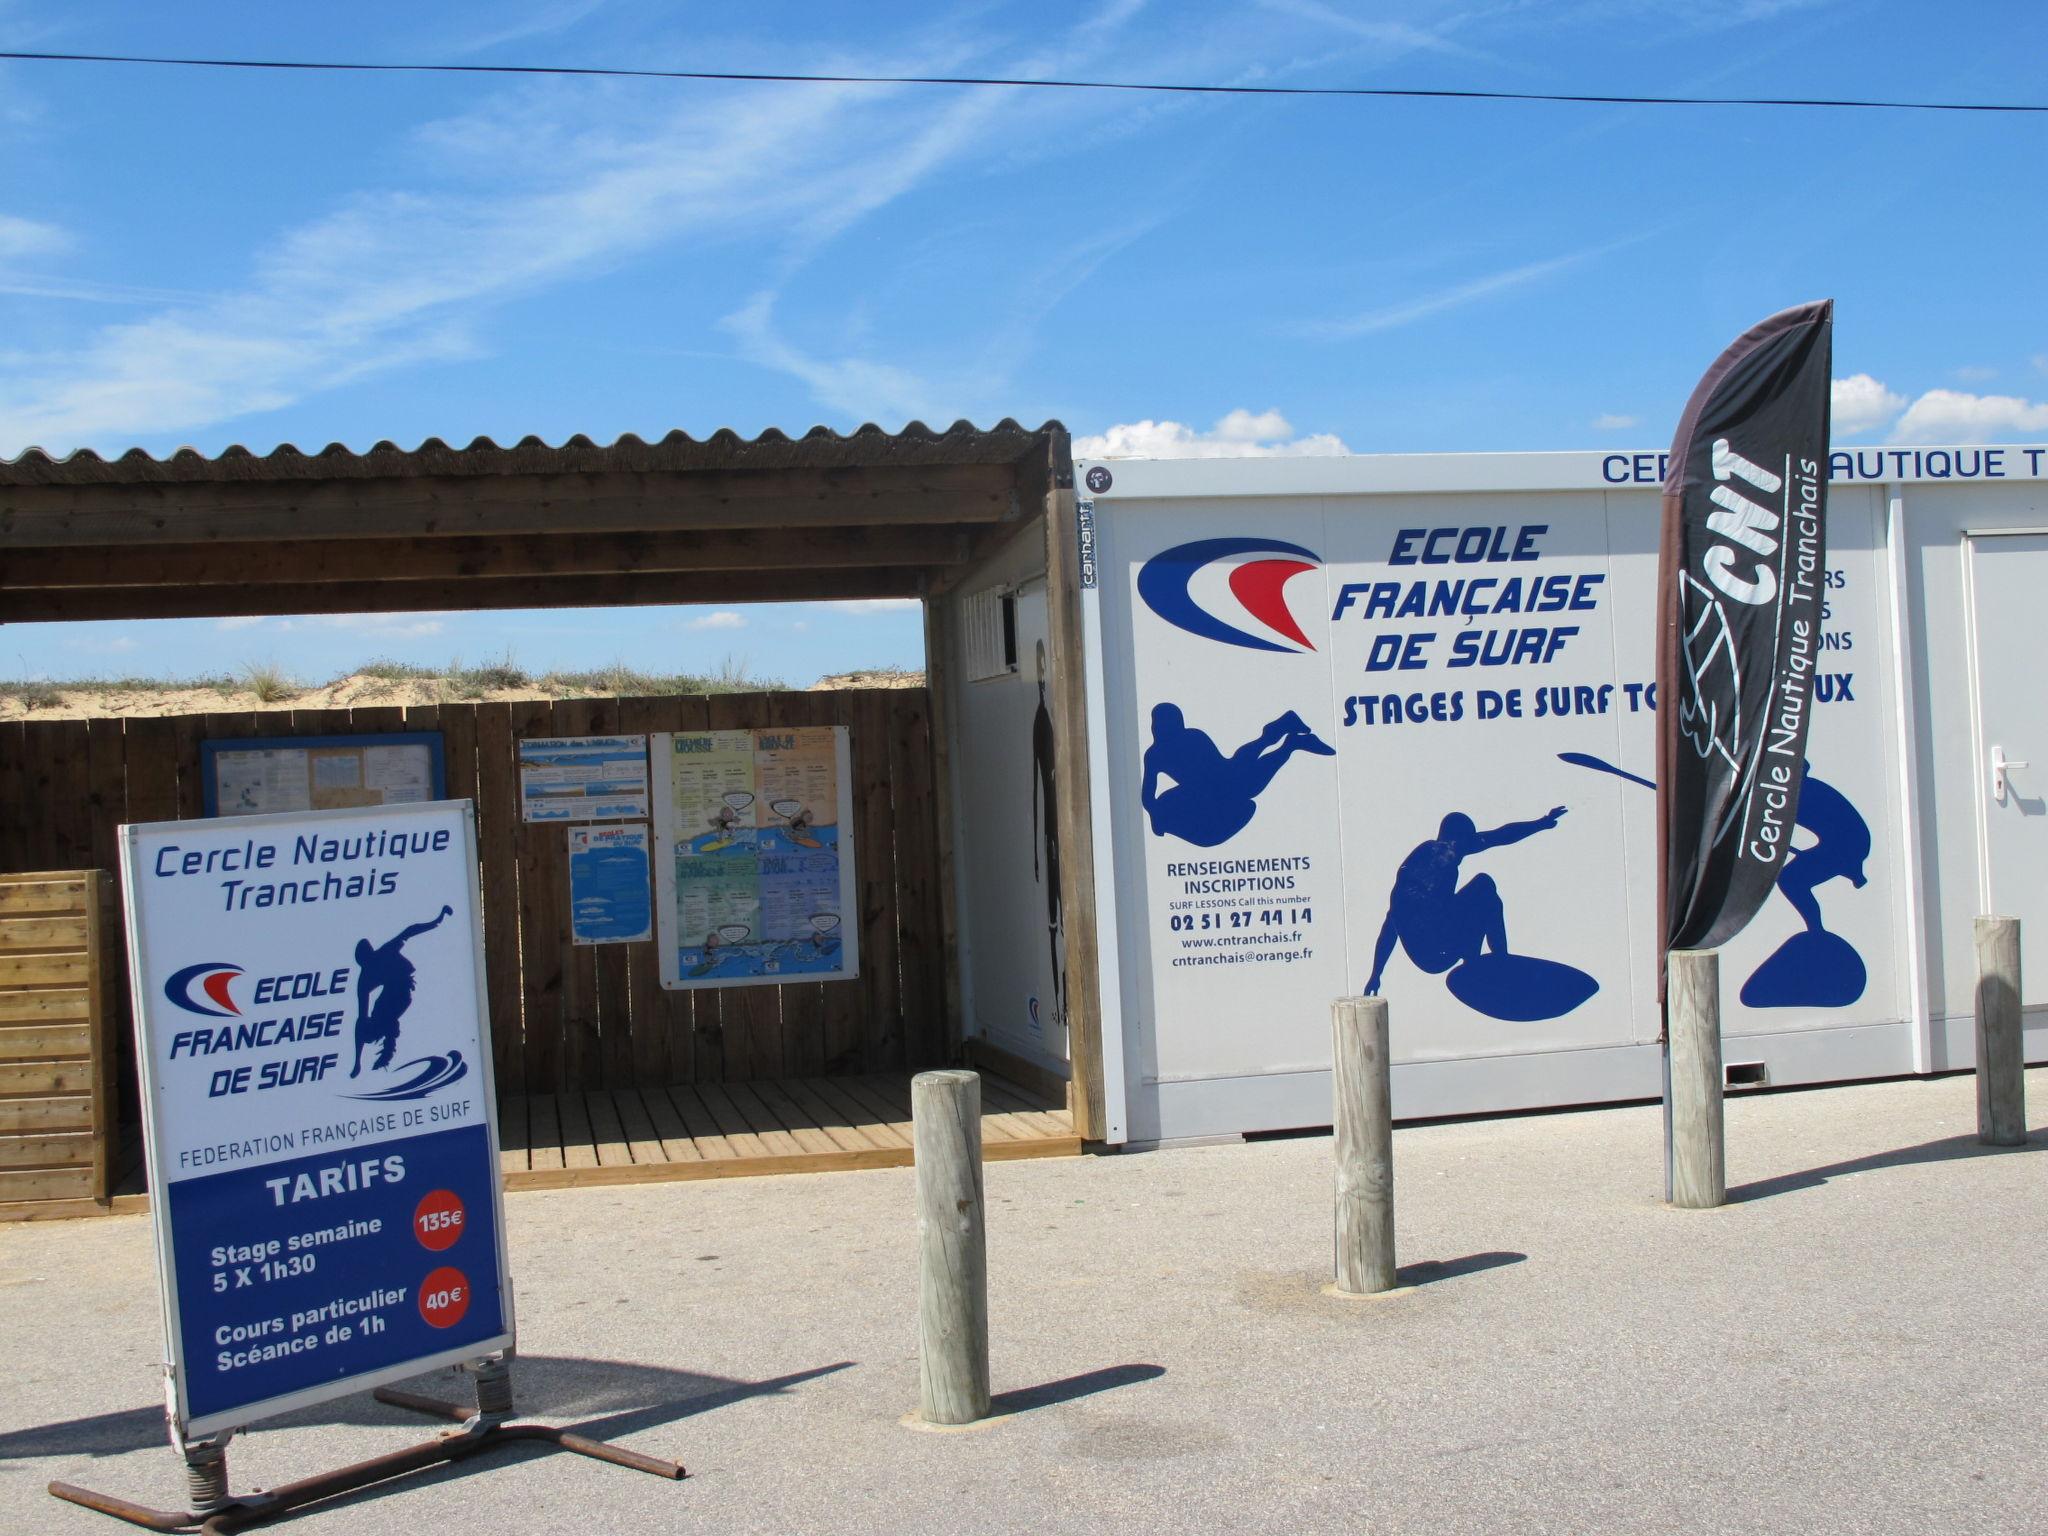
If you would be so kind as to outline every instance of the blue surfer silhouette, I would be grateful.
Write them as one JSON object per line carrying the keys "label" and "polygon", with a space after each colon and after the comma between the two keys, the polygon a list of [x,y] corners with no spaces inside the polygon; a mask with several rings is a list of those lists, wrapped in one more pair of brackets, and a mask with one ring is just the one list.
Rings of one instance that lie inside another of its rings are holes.
{"label": "blue surfer silhouette", "polygon": [[1858,890],[1868,884],[1864,868],[1873,844],[1869,825],[1845,795],[1808,769],[1800,790],[1794,825],[1812,834],[1817,841],[1789,853],[1776,885],[1806,925],[1759,966],[1741,989],[1741,1002],[1749,1007],[1840,1007],[1859,1000],[1867,984],[1867,969],[1853,945],[1825,927],[1815,890],[1829,879],[1846,878]]}
{"label": "blue surfer silhouette", "polygon": [[1509,823],[1481,833],[1470,816],[1455,812],[1444,816],[1436,837],[1417,846],[1399,865],[1364,994],[1377,995],[1397,941],[1414,964],[1428,974],[1443,974],[1450,992],[1469,1007],[1496,1019],[1523,1022],[1559,1017],[1580,1005],[1598,990],[1598,983],[1588,974],[1564,964],[1511,953],[1506,936],[1504,904],[1492,876],[1481,873],[1459,886],[1459,867],[1465,857],[1515,843],[1556,826],[1568,807],[1558,806],[1539,819]]}
{"label": "blue surfer silhouette", "polygon": [[446,904],[435,919],[409,926],[381,946],[373,946],[366,937],[356,945],[358,1018],[355,1023],[355,1055],[350,1078],[360,1075],[364,1046],[381,1041],[381,1047],[372,1064],[373,1071],[389,1067],[398,1042],[401,1020],[411,1004],[415,987],[415,967],[402,954],[404,943],[435,928],[453,912]]}
{"label": "blue surfer silhouette", "polygon": [[[1205,732],[1188,726],[1179,706],[1160,702],[1152,712],[1152,742],[1143,755],[1141,799],[1154,835],[1171,835],[1198,846],[1214,848],[1248,826],[1257,810],[1257,799],[1288,760],[1299,751],[1334,756],[1334,749],[1315,735],[1297,713],[1289,711],[1264,726],[1258,735],[1226,758]],[[1164,792],[1158,787],[1161,776],[1174,781]]]}

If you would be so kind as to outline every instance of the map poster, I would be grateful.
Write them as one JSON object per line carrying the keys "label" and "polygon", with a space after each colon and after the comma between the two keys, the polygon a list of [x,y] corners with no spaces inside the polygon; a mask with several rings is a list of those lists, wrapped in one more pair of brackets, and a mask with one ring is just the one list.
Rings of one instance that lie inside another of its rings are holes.
{"label": "map poster", "polygon": [[815,726],[662,734],[653,737],[656,906],[664,987],[688,988],[850,978],[858,974],[857,924],[843,920],[855,911],[848,733],[843,726]]}
{"label": "map poster", "polygon": [[645,819],[648,814],[647,737],[640,735],[588,737],[535,738],[518,741],[522,820],[529,823]]}
{"label": "map poster", "polygon": [[444,798],[443,740],[439,731],[375,735],[209,740],[201,744],[204,813],[211,817],[358,808],[420,803]]}

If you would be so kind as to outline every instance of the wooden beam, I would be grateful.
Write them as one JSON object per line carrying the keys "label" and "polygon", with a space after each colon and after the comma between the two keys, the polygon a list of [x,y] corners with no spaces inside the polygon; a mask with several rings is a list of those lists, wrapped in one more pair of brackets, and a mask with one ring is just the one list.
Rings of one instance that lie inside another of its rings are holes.
{"label": "wooden beam", "polygon": [[1001,521],[1020,513],[1012,465],[897,468],[427,477],[220,483],[212,482],[0,487],[0,548],[265,541],[272,539],[434,537],[733,528],[781,529],[887,523],[925,524]]}
{"label": "wooden beam", "polygon": [[1102,1058],[1105,1049],[1120,1049],[1120,1042],[1105,1042],[1102,1030],[1087,722],[1087,704],[1076,508],[1069,441],[1062,431],[1049,441],[1045,519],[1051,708],[1059,754],[1057,824],[1061,856],[1061,902],[1066,941],[1068,1047],[1075,1128],[1084,1139],[1102,1141],[1108,1132]]}
{"label": "wooden beam", "polygon": [[928,573],[912,567],[855,567],[842,569],[469,578],[446,580],[58,589],[0,592],[0,623],[86,620],[387,612],[417,612],[920,597]]}
{"label": "wooden beam", "polygon": [[953,752],[952,639],[954,629],[952,601],[927,599],[924,604],[924,651],[933,762],[933,782],[947,1060],[956,1060],[966,1031],[959,953]]}
{"label": "wooden beam", "polygon": [[969,557],[970,541],[965,527],[883,525],[795,530],[739,529],[579,535],[381,539],[312,539],[155,546],[73,546],[9,550],[0,564],[0,590],[375,582],[703,571],[760,571],[955,564]]}

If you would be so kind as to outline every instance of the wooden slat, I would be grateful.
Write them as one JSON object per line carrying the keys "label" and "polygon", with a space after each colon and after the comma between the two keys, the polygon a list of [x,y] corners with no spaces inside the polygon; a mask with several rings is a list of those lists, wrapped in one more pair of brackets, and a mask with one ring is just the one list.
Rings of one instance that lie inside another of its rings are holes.
{"label": "wooden slat", "polygon": [[501,1159],[501,1167],[523,1169],[529,1166],[529,1142],[528,1101],[523,1095],[501,1099],[498,1113]]}
{"label": "wooden slat", "polygon": [[930,722],[939,932],[942,972],[942,995],[948,1055],[963,1042],[964,1008],[959,960],[956,849],[953,796],[954,784],[950,722],[954,716],[951,692],[954,663],[955,606],[951,601],[924,601],[926,694]]}
{"label": "wooden slat", "polygon": [[733,1086],[734,1096],[750,1095],[759,1101],[766,1113],[773,1116],[804,1151],[818,1153],[849,1150],[849,1146],[820,1126],[813,1115],[773,1081],[757,1081]]}
{"label": "wooden slat", "polygon": [[92,1101],[84,1095],[41,1098],[0,1099],[0,1134],[13,1133],[36,1134],[67,1131],[89,1131],[93,1129]]}
{"label": "wooden slat", "polygon": [[[663,1092],[703,1159],[714,1161],[733,1160],[742,1156],[742,1148],[735,1146],[697,1094],[695,1086],[673,1085]],[[651,1102],[656,1096],[650,1091],[648,1097]]]}
{"label": "wooden slat", "polygon": [[[82,914],[85,908],[86,884],[84,877],[80,876],[12,876],[0,881],[0,915],[15,917],[38,915]],[[7,819],[14,821],[29,820],[16,805]]]}
{"label": "wooden slat", "polygon": [[27,917],[0,919],[0,951],[84,949],[88,925],[83,914],[76,916],[50,917]]}
{"label": "wooden slat", "polygon": [[52,987],[71,988],[87,986],[91,978],[88,957],[82,952],[38,954],[0,954],[0,988]]}
{"label": "wooden slat", "polygon": [[864,1036],[861,1064],[866,1071],[898,1068],[904,1060],[896,924],[894,827],[888,774],[889,734],[888,706],[880,691],[867,691],[857,704],[851,735],[852,772],[857,788],[855,803],[855,857],[860,920],[860,970],[864,986]]}
{"label": "wooden slat", "polygon": [[670,1161],[700,1161],[704,1155],[697,1146],[673,1100],[664,1088],[650,1085],[639,1093],[654,1132],[659,1139],[664,1158]]}
{"label": "wooden slat", "polygon": [[[89,1059],[91,1050],[91,1031],[89,1023],[81,1018],[75,1021],[27,1024],[0,1024],[0,1062]],[[13,994],[17,999],[27,994]]]}
{"label": "wooden slat", "polygon": [[90,1011],[90,994],[87,988],[71,987],[30,990],[0,991],[0,1027],[16,1023],[49,1024],[88,1019]]}
{"label": "wooden slat", "polygon": [[[512,830],[513,845],[517,850],[519,914],[524,1023],[524,1083],[529,1094],[556,1093],[564,1083],[563,955],[559,944],[549,941],[561,931],[560,915],[566,878],[563,831],[560,825],[517,823]],[[553,705],[544,701],[525,701],[509,706],[512,741],[553,736]]]}
{"label": "wooden slat", "polygon": [[889,753],[896,856],[896,898],[905,1066],[915,1071],[946,1064],[945,1044],[943,938],[938,899],[936,821],[928,710],[923,690],[900,690],[892,696]]}
{"label": "wooden slat", "polygon": [[[779,1077],[813,1076],[823,1073],[825,1057],[823,988],[819,981],[795,979],[778,987],[780,1059],[772,1075]],[[784,691],[766,695],[763,725],[788,728],[808,728],[817,723],[822,706],[819,701],[831,702],[832,691],[813,694]]]}
{"label": "wooden slat", "polygon": [[554,1097],[560,1120],[561,1153],[564,1166],[571,1168],[601,1166],[587,1109],[580,1092],[564,1091]]}
{"label": "wooden slat", "polygon": [[584,1092],[580,1097],[585,1108],[598,1161],[601,1166],[628,1164],[634,1161],[613,1095],[604,1089]]}
{"label": "wooden slat", "polygon": [[89,1166],[52,1169],[0,1172],[0,1202],[91,1199],[93,1185],[93,1171]]}
{"label": "wooden slat", "polygon": [[[690,1089],[709,1116],[715,1128],[737,1154],[748,1157],[767,1157],[778,1151],[794,1150],[793,1143],[785,1142],[774,1150],[768,1146],[727,1095],[724,1085],[700,1083]],[[677,1088],[673,1095],[680,1106],[683,1101],[683,1090]]]}
{"label": "wooden slat", "polygon": [[[605,946],[619,953],[614,970],[623,994],[623,1011],[627,1022],[629,1053],[624,1082],[636,1087],[667,1083],[671,1080],[670,1023],[659,982],[658,935],[647,942]],[[664,707],[669,701],[648,698],[629,698],[618,701],[617,728],[623,735],[647,735],[665,728]],[[665,782],[650,780],[650,793],[658,795],[665,791]]]}
{"label": "wooden slat", "polygon": [[[565,1088],[590,1089],[604,1083],[604,1054],[595,948],[573,944],[566,826],[527,827],[528,835],[545,834],[555,870],[552,913],[561,974],[561,1083]],[[557,738],[596,735],[597,706],[592,699],[568,699],[555,703],[548,735]],[[529,930],[547,941],[546,929]]]}
{"label": "wooden slat", "polygon": [[177,788],[180,769],[176,726],[172,716],[137,716],[127,720],[125,767],[128,820],[135,822],[152,822],[178,819]]}
{"label": "wooden slat", "polygon": [[631,1088],[624,1088],[607,1093],[633,1162],[637,1164],[666,1161],[667,1157],[662,1140],[639,1091]]}
{"label": "wooden slat", "polygon": [[855,1105],[869,1116],[869,1125],[884,1127],[899,1137],[906,1146],[914,1144],[914,1128],[906,1095],[900,1104],[880,1091],[877,1085],[885,1081],[878,1077],[839,1077],[824,1080],[832,1093]]}
{"label": "wooden slat", "polygon": [[564,1167],[564,1150],[562,1145],[560,1120],[555,1097],[551,1094],[529,1095],[526,1100],[530,1123],[529,1142],[529,1159],[532,1170]]}
{"label": "wooden slat", "polygon": [[846,1078],[821,1078],[797,1085],[797,1091],[809,1092],[816,1100],[838,1112],[846,1123],[877,1145],[912,1145],[912,1138],[907,1129],[899,1130],[892,1116],[867,1105],[845,1091]]}
{"label": "wooden slat", "polygon": [[0,1168],[90,1167],[93,1161],[95,1137],[88,1133],[41,1135],[0,1135]]}
{"label": "wooden slat", "polygon": [[92,1061],[82,1060],[29,1062],[21,1061],[0,1061],[0,1098],[36,1098],[91,1094],[96,1074]]}
{"label": "wooden slat", "polygon": [[521,1095],[527,1090],[522,1020],[523,976],[519,945],[518,795],[510,710],[506,704],[481,704],[474,709],[475,740],[486,981],[489,994],[494,1075],[499,1094]]}
{"label": "wooden slat", "polygon": [[893,1138],[874,1135],[857,1123],[840,1108],[823,1098],[809,1081],[794,1079],[760,1086],[766,1095],[776,1095],[786,1099],[836,1145],[846,1150],[860,1150],[894,1144]]}
{"label": "wooden slat", "polygon": [[27,847],[27,819],[20,809],[26,807],[25,731],[22,721],[0,721],[0,910],[4,910],[5,877],[10,872],[28,868]]}

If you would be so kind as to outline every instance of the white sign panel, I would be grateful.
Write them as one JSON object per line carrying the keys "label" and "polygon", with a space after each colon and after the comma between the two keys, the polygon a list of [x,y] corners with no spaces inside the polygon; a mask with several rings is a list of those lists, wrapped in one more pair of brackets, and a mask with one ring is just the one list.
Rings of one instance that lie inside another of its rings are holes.
{"label": "white sign panel", "polygon": [[626,736],[528,739],[518,742],[522,819],[528,822],[644,819],[649,815],[647,736]]}
{"label": "white sign panel", "polygon": [[[1123,998],[1136,1017],[1132,1076],[1162,1109],[1156,1126],[1137,1115],[1133,1134],[1183,1135],[1321,1122],[1329,1057],[1329,999],[1367,992],[1389,997],[1397,1064],[1547,1056],[1542,1102],[1573,1102],[1572,1066],[1656,1041],[1653,626],[1658,498],[1653,490],[1196,496],[1206,466],[1111,464],[1096,478],[1187,482],[1190,495],[1097,496],[1110,772]],[[1808,785],[1779,890],[1722,957],[1724,1016],[1731,1037],[1895,1022],[1903,1016],[1896,973],[1883,660],[1881,507],[1874,491],[1839,484],[1831,495],[1826,609]]]}
{"label": "white sign panel", "polygon": [[473,816],[468,801],[123,827],[121,847],[151,1196],[178,1425],[194,1437],[512,1346],[513,1339],[484,990]]}

